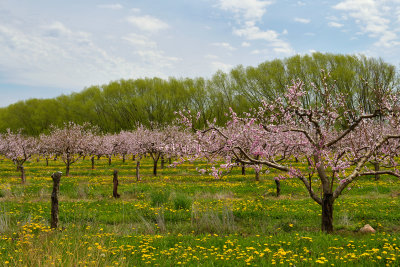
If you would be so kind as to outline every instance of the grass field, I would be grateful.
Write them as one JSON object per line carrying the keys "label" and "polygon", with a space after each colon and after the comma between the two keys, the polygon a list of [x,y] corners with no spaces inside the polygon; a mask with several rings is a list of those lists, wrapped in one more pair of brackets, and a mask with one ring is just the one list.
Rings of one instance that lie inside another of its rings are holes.
{"label": "grass field", "polygon": [[[27,162],[25,168],[28,182],[21,186],[19,174],[10,160],[0,160],[0,265],[21,266],[173,266],[177,265],[198,266],[269,266],[273,265],[314,266],[318,265],[335,266],[400,266],[400,180],[384,176],[378,182],[369,177],[358,181],[335,202],[334,221],[335,233],[330,235],[320,232],[320,207],[308,197],[305,190],[298,180],[282,180],[282,197],[275,197],[274,172],[262,175],[258,183],[249,169],[247,176],[241,176],[239,168],[221,180],[197,173],[196,168],[204,167],[205,162],[187,163],[176,168],[160,168],[158,177],[152,177],[152,162],[148,159],[141,162],[142,181],[137,182],[135,176],[135,163],[129,160],[122,164],[122,159],[114,158],[111,167],[105,159],[96,160],[96,169],[92,171],[89,159],[71,165],[71,177],[62,177],[60,189],[60,229],[51,231],[49,226],[52,183],[51,174],[56,171],[65,172],[63,162],[52,160],[47,168],[44,160]],[[119,199],[112,198],[112,173],[115,168],[119,170]],[[378,231],[374,234],[363,234],[356,232],[367,223]]]}

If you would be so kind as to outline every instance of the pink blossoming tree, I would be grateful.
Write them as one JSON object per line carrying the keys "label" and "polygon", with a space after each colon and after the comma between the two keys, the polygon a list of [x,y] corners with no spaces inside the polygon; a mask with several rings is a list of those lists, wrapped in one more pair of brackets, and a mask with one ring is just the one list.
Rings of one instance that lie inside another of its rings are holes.
{"label": "pink blossoming tree", "polygon": [[[310,91],[305,91],[303,82],[297,81],[291,85],[283,96],[276,99],[273,103],[261,102],[259,109],[239,117],[231,111],[231,119],[224,128],[213,125],[205,130],[197,131],[198,148],[197,157],[210,157],[218,152],[226,162],[220,167],[229,168],[236,162],[253,165],[258,164],[283,172],[277,179],[296,178],[302,182],[310,197],[322,207],[321,230],[325,232],[333,232],[333,212],[334,202],[351,183],[363,176],[384,174],[400,177],[395,159],[399,147],[400,131],[400,100],[398,95],[372,87],[371,92],[376,98],[367,111],[354,96],[351,102],[353,106],[349,107],[349,97],[326,82]],[[190,128],[195,119],[189,114],[181,113],[181,120]],[[378,159],[383,167],[378,170],[370,167],[369,162]],[[301,166],[308,166],[304,169],[296,167],[293,163],[294,158],[299,160]],[[250,144],[242,143],[245,137]],[[240,129],[234,132],[231,128]],[[316,190],[321,190],[320,195]]]}

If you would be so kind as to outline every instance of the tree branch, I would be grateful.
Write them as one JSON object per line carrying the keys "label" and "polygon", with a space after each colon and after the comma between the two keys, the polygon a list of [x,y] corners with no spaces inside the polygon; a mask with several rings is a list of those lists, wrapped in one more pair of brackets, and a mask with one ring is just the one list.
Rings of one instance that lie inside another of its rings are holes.
{"label": "tree branch", "polygon": [[329,147],[335,144],[345,137],[346,136],[357,127],[359,123],[365,119],[372,118],[377,116],[380,114],[380,110],[374,110],[376,111],[372,114],[363,115],[358,118],[352,125],[351,124],[347,130],[346,130],[339,136],[338,137],[327,144],[326,143],[326,147]]}

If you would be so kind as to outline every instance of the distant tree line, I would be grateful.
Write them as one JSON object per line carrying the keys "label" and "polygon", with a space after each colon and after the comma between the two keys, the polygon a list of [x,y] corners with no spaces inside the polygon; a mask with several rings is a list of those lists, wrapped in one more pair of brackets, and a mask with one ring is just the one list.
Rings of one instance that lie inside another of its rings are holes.
{"label": "distant tree line", "polygon": [[[36,136],[49,130],[51,125],[60,126],[67,122],[83,123],[88,122],[99,127],[102,132],[111,133],[134,129],[139,125],[150,127],[154,125],[166,125],[172,122],[176,116],[175,112],[184,109],[199,112],[200,117],[195,127],[202,127],[215,118],[218,125],[223,125],[228,119],[226,115],[229,107],[239,114],[259,105],[261,99],[273,101],[284,93],[288,84],[297,79],[304,81],[305,90],[311,90],[310,86],[320,86],[326,81],[321,77],[328,77],[329,82],[335,81],[335,90],[350,96],[345,104],[350,108],[362,105],[365,110],[374,110],[374,106],[381,96],[371,92],[370,88],[381,88],[381,93],[395,89],[399,81],[396,67],[381,60],[358,55],[349,55],[314,53],[312,55],[296,56],[264,62],[256,67],[237,66],[228,73],[218,71],[210,79],[200,78],[172,78],[166,79],[154,78],[134,79],[114,81],[104,85],[89,87],[80,92],[49,99],[32,99],[21,101],[0,109],[0,132],[22,129],[22,133]],[[303,106],[315,105],[321,96],[309,94],[308,99],[303,99]]]}

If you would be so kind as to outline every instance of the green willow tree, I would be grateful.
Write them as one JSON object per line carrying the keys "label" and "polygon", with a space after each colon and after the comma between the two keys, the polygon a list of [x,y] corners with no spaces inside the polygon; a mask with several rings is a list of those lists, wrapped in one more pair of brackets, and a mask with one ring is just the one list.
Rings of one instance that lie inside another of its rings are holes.
{"label": "green willow tree", "polygon": [[[336,84],[336,90],[349,96],[348,108],[354,109],[360,102],[366,111],[375,110],[374,104],[379,97],[371,92],[370,88],[382,88],[382,93],[395,89],[399,80],[395,67],[379,59],[353,55],[313,53],[312,55],[296,56],[264,62],[255,67],[237,66],[228,73],[218,71],[210,78],[171,78],[167,79],[151,78],[121,80],[98,86],[91,86],[78,93],[64,95],[51,99],[31,99],[19,102],[0,109],[0,132],[4,132],[8,129],[15,131],[21,128],[24,134],[35,135],[48,131],[50,125],[59,126],[71,121],[81,124],[87,122],[98,126],[102,132],[111,133],[132,129],[140,124],[149,127],[155,123],[159,125],[167,125],[173,121],[177,110],[188,109],[200,113],[200,118],[195,126],[200,128],[213,118],[217,118],[217,124],[222,125],[228,119],[225,115],[229,107],[239,114],[259,105],[261,99],[272,102],[286,91],[286,85],[297,79],[304,81],[307,91],[311,91],[312,84],[318,87],[322,86],[324,73],[329,73],[328,82]],[[310,99],[303,99],[305,107],[318,100],[319,96],[310,94]]]}

